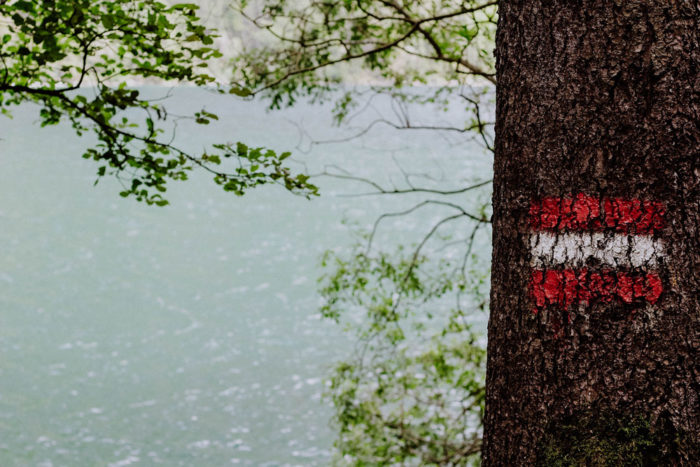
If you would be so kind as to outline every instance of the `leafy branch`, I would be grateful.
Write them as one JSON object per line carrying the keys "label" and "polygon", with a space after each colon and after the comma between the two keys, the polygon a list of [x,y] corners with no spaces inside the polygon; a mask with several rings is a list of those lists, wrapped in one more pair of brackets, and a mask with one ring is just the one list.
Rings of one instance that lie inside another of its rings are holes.
{"label": "leafy branch", "polygon": [[[127,87],[125,79],[154,80],[158,82],[190,83],[199,86],[213,86],[214,79],[207,71],[208,64],[222,55],[212,46],[217,33],[206,29],[197,16],[197,6],[190,3],[167,4],[149,0],[92,1],[86,0],[30,1],[17,0],[0,3],[0,112],[10,116],[10,107],[30,101],[39,104],[42,127],[68,121],[78,136],[92,130],[98,141],[82,155],[98,163],[97,176],[113,175],[123,184],[122,194],[150,204],[165,205],[168,201],[163,197],[168,181],[187,180],[189,172],[196,168],[205,170],[226,190],[240,195],[249,189],[265,183],[278,183],[293,192],[308,196],[317,195],[317,189],[304,174],[294,174],[283,162],[290,155],[234,143],[215,144],[201,154],[193,154],[163,138],[163,125],[168,118],[167,109],[159,103],[143,98],[138,90]],[[203,109],[189,117],[197,124],[206,125],[219,117]],[[236,161],[225,165],[225,160]]]}

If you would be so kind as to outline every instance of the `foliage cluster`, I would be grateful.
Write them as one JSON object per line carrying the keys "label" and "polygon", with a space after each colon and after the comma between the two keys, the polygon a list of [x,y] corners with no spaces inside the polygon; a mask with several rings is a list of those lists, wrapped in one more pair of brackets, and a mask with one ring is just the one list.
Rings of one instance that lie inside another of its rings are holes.
{"label": "foliage cluster", "polygon": [[[222,55],[212,45],[216,33],[206,29],[197,16],[197,6],[190,3],[167,4],[152,0],[93,1],[89,0],[0,1],[0,111],[7,116],[11,106],[32,101],[40,106],[41,125],[54,125],[65,119],[79,135],[92,130],[98,141],[82,155],[98,163],[98,176],[113,175],[123,184],[122,196],[131,196],[151,204],[164,205],[168,202],[163,196],[168,180],[186,180],[191,169],[199,168],[209,172],[224,189],[238,194],[263,183],[276,182],[295,192],[309,196],[317,193],[304,174],[293,174],[283,161],[287,156],[260,149],[250,150],[244,145],[229,143],[218,144],[197,156],[172,144],[173,138],[165,138],[163,124],[169,117],[166,108],[157,101],[143,98],[140,91],[127,86],[127,80],[153,80],[205,86],[213,85],[213,77],[206,73],[207,63]],[[188,117],[198,124],[207,124],[218,117],[203,109]],[[231,169],[221,170],[222,160],[229,158],[238,162]]]}
{"label": "foliage cluster", "polygon": [[[400,245],[393,251],[367,251],[365,238],[345,255],[327,252],[322,261],[328,272],[321,282],[321,292],[325,300],[322,311],[325,316],[353,329],[357,338],[355,351],[349,359],[337,365],[332,375],[328,394],[336,409],[335,421],[338,428],[338,464],[357,465],[398,464],[439,465],[478,464],[480,445],[480,428],[483,415],[485,351],[483,341],[469,323],[473,314],[487,306],[488,269],[479,255],[470,253],[460,260],[439,259],[420,252],[420,246],[410,249]],[[469,293],[470,301],[459,300],[461,293]]]}

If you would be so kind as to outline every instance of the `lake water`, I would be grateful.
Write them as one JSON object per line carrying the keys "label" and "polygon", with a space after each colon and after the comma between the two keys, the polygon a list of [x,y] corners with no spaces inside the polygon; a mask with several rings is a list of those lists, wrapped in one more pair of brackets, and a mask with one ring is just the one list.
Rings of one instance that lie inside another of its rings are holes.
{"label": "lake water", "polygon": [[[275,188],[262,188],[241,198],[223,192],[204,176],[170,187],[168,197],[173,205],[160,209],[120,198],[114,180],[104,180],[94,187],[96,165],[78,156],[91,139],[78,139],[67,127],[38,128],[36,107],[26,106],[14,110],[14,119],[0,119],[0,430],[0,466],[195,465],[327,465],[335,435],[329,421],[333,411],[322,398],[324,379],[333,363],[349,353],[353,340],[337,326],[320,318],[316,290],[319,256],[327,248],[342,248],[352,241],[351,231],[341,222],[344,218],[367,227],[379,213],[409,207],[418,197],[341,197],[368,189],[350,181],[319,179],[323,196],[310,202]],[[424,182],[444,187],[441,177],[463,173],[452,185],[488,178],[492,163],[476,146],[429,132],[403,132],[380,126],[365,136],[345,143],[315,146],[309,153],[296,152],[313,172],[337,163],[353,173],[400,185],[403,179],[399,166],[425,172]],[[172,113],[196,105],[218,113],[221,120],[208,127],[178,126],[177,143],[196,150],[210,141],[243,141],[280,150],[294,149],[300,138],[299,126],[318,138],[345,136],[329,126],[329,107],[303,107],[269,115],[260,102],[235,102],[200,90],[176,89],[169,105]],[[445,213],[429,209],[418,216],[398,219],[383,233],[392,241],[412,240]],[[158,88],[147,90],[154,95],[166,92]],[[479,197],[488,197],[490,186]]]}

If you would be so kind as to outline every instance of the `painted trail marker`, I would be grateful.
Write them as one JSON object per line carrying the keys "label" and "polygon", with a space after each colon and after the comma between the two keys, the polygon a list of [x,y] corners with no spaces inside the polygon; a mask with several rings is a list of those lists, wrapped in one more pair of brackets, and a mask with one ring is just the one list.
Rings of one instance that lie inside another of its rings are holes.
{"label": "painted trail marker", "polygon": [[530,209],[530,222],[531,232],[529,240],[532,267],[530,289],[536,312],[550,306],[566,311],[573,303],[586,305],[596,302],[607,302],[618,300],[627,303],[656,303],[664,289],[657,270],[664,256],[664,245],[658,234],[665,225],[665,210],[664,203],[620,198],[598,198],[583,194],[568,197],[547,197],[533,202]]}

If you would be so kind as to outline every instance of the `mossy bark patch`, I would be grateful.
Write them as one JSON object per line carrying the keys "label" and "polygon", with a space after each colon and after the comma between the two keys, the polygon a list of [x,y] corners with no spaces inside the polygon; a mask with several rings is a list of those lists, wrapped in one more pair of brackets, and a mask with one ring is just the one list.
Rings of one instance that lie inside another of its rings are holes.
{"label": "mossy bark patch", "polygon": [[608,467],[631,466],[650,467],[679,465],[681,457],[678,453],[687,448],[691,440],[686,434],[675,431],[670,423],[661,419],[654,423],[644,416],[621,415],[608,412],[592,411],[588,413],[565,419],[559,423],[550,425],[540,445],[536,465],[544,467]]}

